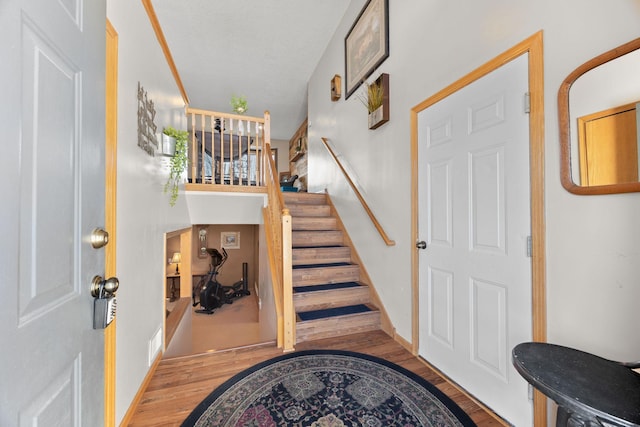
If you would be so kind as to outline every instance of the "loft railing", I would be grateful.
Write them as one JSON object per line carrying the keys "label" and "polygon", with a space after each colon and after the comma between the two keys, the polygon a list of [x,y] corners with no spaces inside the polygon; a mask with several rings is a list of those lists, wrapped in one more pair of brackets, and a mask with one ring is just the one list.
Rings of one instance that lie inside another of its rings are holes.
{"label": "loft railing", "polygon": [[186,112],[189,125],[190,143],[190,166],[188,175],[189,183],[187,188],[191,190],[230,191],[264,191],[265,179],[266,159],[270,158],[270,150],[266,150],[266,145],[270,143],[269,139],[270,115],[266,111],[263,118],[194,109],[189,107]]}
{"label": "loft railing", "polygon": [[364,198],[333,150],[330,145],[327,138],[321,138],[321,139],[326,148],[344,175],[347,181],[369,217],[376,229],[387,246],[395,246],[395,241],[390,239],[366,202]]}

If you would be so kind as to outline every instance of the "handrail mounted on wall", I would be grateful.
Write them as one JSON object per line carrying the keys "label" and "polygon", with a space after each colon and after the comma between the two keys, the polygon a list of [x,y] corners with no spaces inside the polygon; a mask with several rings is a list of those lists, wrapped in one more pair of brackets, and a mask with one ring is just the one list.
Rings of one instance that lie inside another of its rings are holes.
{"label": "handrail mounted on wall", "polygon": [[349,184],[375,227],[387,246],[395,246],[395,241],[390,239],[366,202],[355,184],[342,164],[329,144],[327,138],[322,137],[321,140],[344,175]]}

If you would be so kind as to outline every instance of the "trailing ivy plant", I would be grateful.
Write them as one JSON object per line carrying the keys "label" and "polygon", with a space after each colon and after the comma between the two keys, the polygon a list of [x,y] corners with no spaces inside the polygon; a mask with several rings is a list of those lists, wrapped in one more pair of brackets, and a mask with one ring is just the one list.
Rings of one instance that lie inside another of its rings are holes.
{"label": "trailing ivy plant", "polygon": [[164,192],[167,193],[170,189],[171,193],[170,201],[169,202],[171,206],[175,205],[178,195],[179,186],[181,177],[188,164],[187,150],[188,144],[188,131],[179,131],[170,126],[163,129],[164,134],[170,137],[175,138],[176,142],[175,147],[175,154],[170,160],[170,175],[164,187]]}

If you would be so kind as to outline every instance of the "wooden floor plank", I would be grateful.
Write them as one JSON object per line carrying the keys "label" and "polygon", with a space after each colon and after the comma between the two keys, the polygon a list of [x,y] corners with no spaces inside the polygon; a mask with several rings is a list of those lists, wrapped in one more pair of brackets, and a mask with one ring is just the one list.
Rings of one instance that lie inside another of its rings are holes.
{"label": "wooden floor plank", "polygon": [[[179,426],[195,407],[215,388],[234,375],[258,363],[283,354],[280,350],[271,345],[262,345],[207,354],[165,360],[161,362],[143,395],[129,425],[134,427],[151,426]],[[296,351],[320,349],[348,350],[372,355],[394,363],[414,372],[433,384],[455,401],[474,421],[480,427],[507,426],[490,412],[484,409],[420,360],[414,356],[382,331],[375,331],[296,344]]]}

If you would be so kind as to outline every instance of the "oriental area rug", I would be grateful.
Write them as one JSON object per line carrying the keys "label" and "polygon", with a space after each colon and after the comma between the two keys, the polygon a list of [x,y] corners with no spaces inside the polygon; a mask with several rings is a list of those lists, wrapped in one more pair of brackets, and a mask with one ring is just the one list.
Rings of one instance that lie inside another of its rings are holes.
{"label": "oriental area rug", "polygon": [[329,350],[310,350],[283,355],[258,364],[234,376],[211,393],[189,416],[183,423],[182,427],[297,426],[303,427],[382,426],[455,426],[470,427],[476,424],[450,399],[430,383],[408,370],[379,358],[354,352]]}

